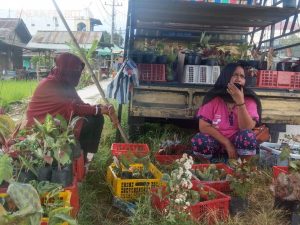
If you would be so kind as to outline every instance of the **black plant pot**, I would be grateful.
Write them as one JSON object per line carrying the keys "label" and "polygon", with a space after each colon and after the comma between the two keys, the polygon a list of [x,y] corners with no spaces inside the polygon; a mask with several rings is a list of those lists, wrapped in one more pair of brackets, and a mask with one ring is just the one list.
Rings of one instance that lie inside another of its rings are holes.
{"label": "black plant pot", "polygon": [[259,63],[259,69],[262,70],[266,70],[267,68],[267,61],[263,61]]}
{"label": "black plant pot", "polygon": [[249,87],[255,87],[257,83],[257,77],[247,76],[246,77],[246,85]]}
{"label": "black plant pot", "polygon": [[292,64],[292,62],[279,62],[278,64],[277,62],[276,69],[278,71],[293,71]]}
{"label": "black plant pot", "polygon": [[159,57],[158,55],[156,59],[158,64],[167,64],[167,56],[165,55],[160,55]]}
{"label": "black plant pot", "polygon": [[201,63],[201,56],[200,55],[196,55],[195,58],[195,65],[200,65]]}
{"label": "black plant pot", "polygon": [[142,63],[143,61],[143,55],[139,52],[135,52],[131,54],[131,59],[136,63]]}
{"label": "black plant pot", "polygon": [[211,66],[217,66],[218,64],[218,60],[215,58],[210,58],[206,59],[206,65]]}
{"label": "black plant pot", "polygon": [[240,197],[236,197],[232,196],[231,199],[230,204],[229,208],[230,206],[230,212],[232,216],[233,214],[233,216],[237,214],[238,213],[246,211],[246,210],[248,207],[248,200]]}
{"label": "black plant pot", "polygon": [[143,56],[143,63],[150,64],[155,63],[156,61],[156,56],[152,53],[144,53]]}
{"label": "black plant pot", "polygon": [[195,65],[196,54],[192,53],[185,53],[185,63],[183,64],[188,65]]}
{"label": "black plant pot", "polygon": [[18,182],[23,183],[27,183],[32,180],[37,180],[37,178],[35,174],[29,170],[27,171],[23,170],[19,173],[18,180],[17,178]]}
{"label": "black plant pot", "polygon": [[72,164],[66,166],[62,168],[60,169],[62,170],[58,170],[58,168],[53,168],[52,171],[51,182],[55,183],[62,184],[63,187],[67,187],[71,185],[72,185],[73,179],[73,173],[72,168],[73,170]]}
{"label": "black plant pot", "polygon": [[248,65],[249,66],[255,68],[255,69],[259,69],[259,61],[257,60],[249,60],[247,61]]}
{"label": "black plant pot", "polygon": [[50,166],[44,166],[46,167],[39,168],[38,173],[38,178],[37,176],[38,181],[51,181],[52,171],[52,167]]}
{"label": "black plant pot", "polygon": [[296,72],[300,72],[300,65],[297,65],[293,67],[293,71]]}

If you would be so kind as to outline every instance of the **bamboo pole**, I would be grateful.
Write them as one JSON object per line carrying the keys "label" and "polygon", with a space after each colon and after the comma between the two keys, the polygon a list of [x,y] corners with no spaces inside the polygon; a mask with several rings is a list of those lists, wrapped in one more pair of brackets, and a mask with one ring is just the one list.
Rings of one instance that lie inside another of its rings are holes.
{"label": "bamboo pole", "polygon": [[[106,99],[105,94],[94,73],[91,66],[88,61],[85,55],[82,51],[77,41],[69,27],[64,17],[55,0],[52,0],[55,7],[61,19],[71,38],[73,43],[78,51],[79,51],[80,55],[86,66],[100,94],[106,104],[109,104],[109,101]],[[119,130],[122,137],[126,143],[129,143],[128,137],[127,136],[120,124],[119,122],[117,125],[117,126]],[[116,113],[115,111],[114,114]]]}

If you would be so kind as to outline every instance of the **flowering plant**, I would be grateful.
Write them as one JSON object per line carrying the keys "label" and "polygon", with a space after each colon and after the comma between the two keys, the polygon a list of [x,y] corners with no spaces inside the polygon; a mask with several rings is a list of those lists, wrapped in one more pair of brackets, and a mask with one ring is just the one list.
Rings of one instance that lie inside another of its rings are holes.
{"label": "flowering plant", "polygon": [[191,181],[192,177],[191,169],[193,164],[193,158],[184,153],[181,159],[176,160],[176,167],[172,170],[170,174],[164,174],[164,179],[167,183],[166,189],[158,189],[158,194],[161,200],[165,202],[165,206],[163,210],[163,214],[166,215],[166,219],[170,221],[177,221],[178,218],[182,218],[188,216],[186,215],[191,215],[191,211],[189,209],[191,206],[202,201],[213,199],[217,196],[213,193],[206,191],[201,187],[194,187]]}

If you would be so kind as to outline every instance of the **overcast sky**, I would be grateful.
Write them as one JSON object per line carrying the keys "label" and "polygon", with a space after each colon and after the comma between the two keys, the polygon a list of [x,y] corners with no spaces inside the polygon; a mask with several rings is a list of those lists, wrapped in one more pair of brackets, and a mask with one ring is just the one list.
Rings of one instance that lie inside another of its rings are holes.
{"label": "overcast sky", "polygon": [[[110,5],[112,4],[112,0],[55,0],[59,6],[61,10],[74,10],[86,8],[89,8],[93,14],[94,18],[100,19],[103,24],[103,30],[110,31],[111,23],[111,15],[112,9]],[[8,10],[10,9],[14,10],[31,9],[39,10],[37,9],[48,10],[55,10],[52,0],[0,0],[0,9]],[[126,21],[127,5],[127,0],[115,0],[115,4],[123,5],[115,7],[116,11],[116,29],[118,32],[120,27],[124,31],[125,29]]]}

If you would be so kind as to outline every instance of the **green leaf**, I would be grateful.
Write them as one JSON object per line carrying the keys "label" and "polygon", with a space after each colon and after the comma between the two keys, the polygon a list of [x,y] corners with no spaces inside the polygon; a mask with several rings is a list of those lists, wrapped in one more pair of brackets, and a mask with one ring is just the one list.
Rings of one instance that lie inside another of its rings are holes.
{"label": "green leaf", "polygon": [[0,155],[0,185],[3,181],[3,180],[7,181],[12,178],[13,174],[12,158],[8,155],[6,154],[2,154],[4,155]]}

